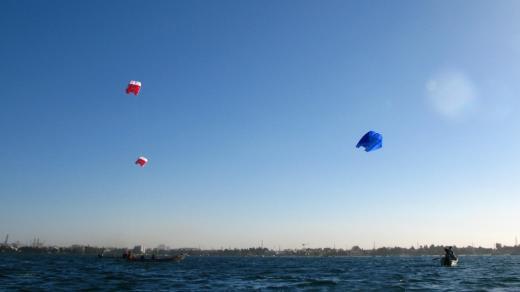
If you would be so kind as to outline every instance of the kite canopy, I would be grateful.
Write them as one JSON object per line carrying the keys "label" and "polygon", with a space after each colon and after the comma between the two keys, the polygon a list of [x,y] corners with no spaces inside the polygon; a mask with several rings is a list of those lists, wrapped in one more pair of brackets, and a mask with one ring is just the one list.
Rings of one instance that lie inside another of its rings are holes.
{"label": "kite canopy", "polygon": [[132,93],[137,96],[138,95],[141,88],[141,83],[142,82],[133,80],[131,81],[130,81],[127,87],[126,92],[128,94]]}
{"label": "kite canopy", "polygon": [[357,148],[362,147],[364,147],[366,152],[369,152],[382,148],[382,145],[383,139],[382,135],[378,133],[373,131],[369,131],[361,138],[356,146]]}
{"label": "kite canopy", "polygon": [[146,157],[140,156],[142,157],[138,157],[138,158],[135,162],[135,164],[140,166],[143,167],[148,163],[148,159]]}

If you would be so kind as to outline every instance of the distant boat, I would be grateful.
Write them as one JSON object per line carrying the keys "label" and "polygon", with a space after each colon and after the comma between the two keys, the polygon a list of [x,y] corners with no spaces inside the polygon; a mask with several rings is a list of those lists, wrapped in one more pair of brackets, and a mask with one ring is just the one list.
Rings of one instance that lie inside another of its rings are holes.
{"label": "distant boat", "polygon": [[184,255],[175,255],[177,256],[167,257],[161,257],[157,258],[149,257],[148,258],[144,257],[137,257],[129,259],[126,259],[127,261],[132,262],[178,262],[182,261],[185,257]]}
{"label": "distant boat", "polygon": [[185,259],[186,255],[184,254],[166,257],[157,257],[151,256],[153,257],[138,256],[130,258],[121,257],[109,256],[104,256],[103,254],[99,254],[98,257],[99,258],[114,259],[118,259],[130,262],[179,262]]}

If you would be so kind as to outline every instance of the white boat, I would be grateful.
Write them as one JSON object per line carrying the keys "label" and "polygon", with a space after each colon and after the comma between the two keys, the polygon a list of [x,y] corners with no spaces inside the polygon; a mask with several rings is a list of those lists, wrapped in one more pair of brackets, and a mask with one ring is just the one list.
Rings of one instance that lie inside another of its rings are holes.
{"label": "white boat", "polygon": [[441,266],[445,266],[452,267],[457,265],[458,263],[458,258],[454,260],[447,260],[446,257],[442,257],[440,260]]}

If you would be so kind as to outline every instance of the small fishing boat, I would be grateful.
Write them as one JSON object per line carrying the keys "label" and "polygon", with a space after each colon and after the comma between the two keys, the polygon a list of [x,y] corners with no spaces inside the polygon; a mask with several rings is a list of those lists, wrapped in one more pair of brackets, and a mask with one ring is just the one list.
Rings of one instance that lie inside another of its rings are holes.
{"label": "small fishing boat", "polygon": [[456,266],[458,263],[458,258],[456,259],[448,259],[445,257],[440,258],[441,266],[445,266],[450,267]]}
{"label": "small fishing boat", "polygon": [[178,262],[182,261],[185,257],[185,255],[174,255],[176,256],[166,257],[135,257],[124,259],[131,262]]}
{"label": "small fishing boat", "polygon": [[124,256],[107,256],[102,254],[98,254],[98,258],[109,259],[113,259],[122,260],[130,262],[179,262],[185,259],[186,255],[184,254],[166,257],[157,257],[153,256],[149,257],[141,256],[130,256],[132,257]]}

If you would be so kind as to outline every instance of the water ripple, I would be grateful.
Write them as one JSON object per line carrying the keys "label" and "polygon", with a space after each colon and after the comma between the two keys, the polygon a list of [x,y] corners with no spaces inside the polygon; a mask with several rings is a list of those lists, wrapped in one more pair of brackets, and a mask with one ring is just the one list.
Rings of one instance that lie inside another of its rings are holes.
{"label": "water ripple", "polygon": [[246,290],[309,290],[368,291],[373,290],[396,291],[419,291],[432,290],[455,291],[520,291],[520,256],[502,256],[492,257],[472,256],[462,257],[458,267],[450,268],[443,268],[429,257],[359,257],[311,258],[262,258],[214,257],[189,257],[180,263],[131,263],[115,259],[98,259],[94,257],[71,256],[23,255],[2,255],[0,266],[0,290],[36,290],[59,291],[82,290],[131,290],[135,291],[164,290],[192,291],[209,290],[213,291]]}

